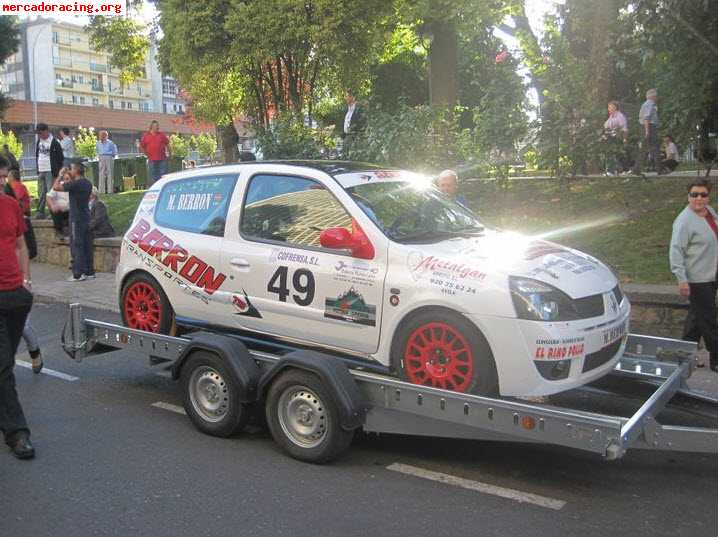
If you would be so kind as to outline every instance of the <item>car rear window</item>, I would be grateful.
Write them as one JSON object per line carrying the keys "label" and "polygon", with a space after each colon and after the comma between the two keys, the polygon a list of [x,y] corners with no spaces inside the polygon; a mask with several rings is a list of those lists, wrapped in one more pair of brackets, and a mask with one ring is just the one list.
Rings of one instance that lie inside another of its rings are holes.
{"label": "car rear window", "polygon": [[217,236],[223,236],[229,203],[238,175],[218,175],[197,177],[173,181],[164,186],[160,194],[155,211],[155,221],[160,225],[170,228],[202,234]]}

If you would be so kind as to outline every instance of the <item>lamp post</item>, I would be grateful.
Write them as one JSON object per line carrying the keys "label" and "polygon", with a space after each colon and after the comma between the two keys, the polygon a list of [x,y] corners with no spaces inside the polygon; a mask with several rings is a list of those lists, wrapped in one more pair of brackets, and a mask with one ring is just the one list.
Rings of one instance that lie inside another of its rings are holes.
{"label": "lamp post", "polygon": [[[36,80],[36,45],[39,38],[43,30],[38,29],[32,44],[32,68],[31,72],[32,80],[32,90],[33,112],[33,126],[35,132],[37,129],[37,109]],[[36,142],[37,140],[37,133],[36,135]]]}

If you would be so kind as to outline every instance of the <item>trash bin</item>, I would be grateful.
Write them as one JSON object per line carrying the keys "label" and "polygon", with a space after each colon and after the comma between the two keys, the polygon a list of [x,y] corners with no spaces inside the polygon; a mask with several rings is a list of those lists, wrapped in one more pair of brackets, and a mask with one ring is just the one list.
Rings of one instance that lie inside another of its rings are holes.
{"label": "trash bin", "polygon": [[134,162],[133,175],[135,175],[135,187],[138,189],[146,189],[148,182],[148,170],[146,157],[143,155],[141,156],[134,157]]}
{"label": "trash bin", "polygon": [[85,173],[86,177],[94,186],[98,187],[99,175],[99,163],[96,159],[91,161],[85,161],[84,164],[86,169]]}

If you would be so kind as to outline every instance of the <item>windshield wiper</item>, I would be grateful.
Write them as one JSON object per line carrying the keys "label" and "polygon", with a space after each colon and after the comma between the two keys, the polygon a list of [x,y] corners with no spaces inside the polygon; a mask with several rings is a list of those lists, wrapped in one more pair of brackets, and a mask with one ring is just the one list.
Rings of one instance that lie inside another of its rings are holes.
{"label": "windshield wiper", "polygon": [[427,241],[432,241],[443,240],[447,238],[463,237],[468,238],[476,236],[482,233],[484,228],[472,227],[458,230],[429,230],[403,235],[396,235],[392,238],[398,242]]}

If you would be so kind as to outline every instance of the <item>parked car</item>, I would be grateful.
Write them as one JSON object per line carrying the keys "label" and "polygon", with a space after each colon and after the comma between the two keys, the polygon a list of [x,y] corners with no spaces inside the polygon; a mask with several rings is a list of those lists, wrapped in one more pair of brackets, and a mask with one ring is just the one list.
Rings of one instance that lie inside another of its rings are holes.
{"label": "parked car", "polygon": [[585,384],[609,372],[623,353],[631,308],[612,270],[591,256],[543,240],[485,227],[472,211],[444,197],[426,177],[414,173],[340,161],[248,162],[189,170],[165,176],[147,191],[125,236],[116,277],[123,322],[129,327],[150,332],[175,333],[178,327],[210,327],[261,334],[342,352],[413,383],[463,392],[517,396],[552,394]]}

